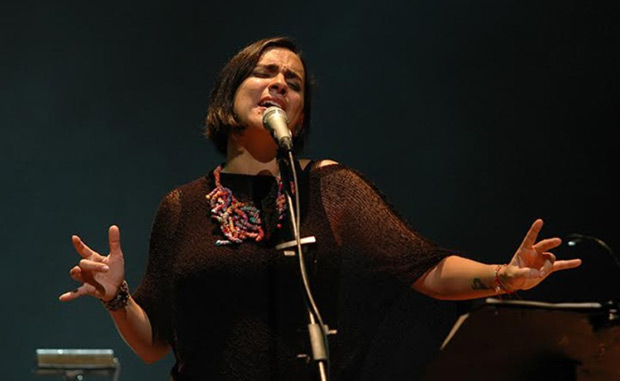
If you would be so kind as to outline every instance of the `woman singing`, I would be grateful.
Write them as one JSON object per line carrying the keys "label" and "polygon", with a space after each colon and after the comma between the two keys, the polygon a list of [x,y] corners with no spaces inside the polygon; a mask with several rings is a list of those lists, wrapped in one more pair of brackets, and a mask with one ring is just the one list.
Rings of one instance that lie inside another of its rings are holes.
{"label": "woman singing", "polygon": [[[109,254],[102,255],[89,248],[77,235],[72,237],[73,245],[82,258],[69,274],[83,285],[59,297],[66,302],[87,294],[103,301],[124,340],[145,362],[154,363],[172,349],[176,359],[172,380],[316,380],[302,353],[308,353],[305,329],[307,318],[295,257],[287,256],[273,246],[291,240],[284,188],[277,159],[278,147],[262,123],[263,114],[268,107],[278,107],[287,114],[295,148],[301,148],[310,128],[311,106],[311,80],[299,47],[288,38],[273,38],[256,41],[240,51],[225,65],[211,93],[205,133],[226,160],[203,176],[168,193],[161,202],[152,227],[148,264],[144,277],[131,295],[124,279],[124,263],[118,226],[109,228]],[[535,220],[515,253],[502,265],[480,263],[458,255],[427,240],[403,220],[371,182],[356,171],[330,160],[302,160],[298,161],[302,237],[314,236],[317,241],[308,248],[306,259],[313,294],[327,325],[339,332],[330,338],[331,380],[362,380],[366,350],[386,310],[397,296],[410,289],[437,299],[456,300],[479,298],[533,288],[553,272],[580,266],[580,259],[559,260],[549,251],[561,244],[560,238],[537,239],[544,222]]]}

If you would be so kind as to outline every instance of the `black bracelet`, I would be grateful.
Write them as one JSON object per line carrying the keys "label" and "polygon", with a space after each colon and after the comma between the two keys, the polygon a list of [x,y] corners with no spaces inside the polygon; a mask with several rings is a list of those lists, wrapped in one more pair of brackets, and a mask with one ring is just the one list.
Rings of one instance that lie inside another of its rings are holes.
{"label": "black bracelet", "polygon": [[107,302],[102,300],[102,302],[108,311],[115,311],[119,310],[123,308],[128,304],[129,296],[129,289],[128,284],[124,279],[117,293],[111,300],[107,301]]}

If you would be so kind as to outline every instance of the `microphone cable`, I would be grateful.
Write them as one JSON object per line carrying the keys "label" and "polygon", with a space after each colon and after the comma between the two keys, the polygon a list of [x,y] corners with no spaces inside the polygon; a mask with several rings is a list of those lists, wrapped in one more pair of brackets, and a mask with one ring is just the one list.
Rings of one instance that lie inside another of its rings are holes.
{"label": "microphone cable", "polygon": [[[300,204],[299,189],[295,161],[291,150],[287,150],[289,166],[292,176],[293,190],[295,201],[294,206],[290,194],[287,194],[287,201],[290,213],[292,227],[296,243],[298,256],[299,268],[305,293],[306,302],[308,307],[310,323],[308,327],[310,336],[312,355],[312,359],[317,361],[319,366],[319,373],[322,380],[327,381],[330,369],[328,331],[312,294],[306,268],[304,255],[301,243],[300,228]],[[316,343],[316,334],[320,332],[320,338],[323,343]],[[326,370],[320,366],[324,360]],[[317,333],[316,325],[320,325]]]}

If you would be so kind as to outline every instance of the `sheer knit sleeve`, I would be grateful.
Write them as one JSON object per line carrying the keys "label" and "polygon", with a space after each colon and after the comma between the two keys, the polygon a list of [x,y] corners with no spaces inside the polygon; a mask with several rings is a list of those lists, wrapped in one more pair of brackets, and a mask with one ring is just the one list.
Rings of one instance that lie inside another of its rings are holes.
{"label": "sheer knit sleeve", "polygon": [[317,169],[324,172],[321,177],[321,197],[335,238],[346,258],[349,270],[368,276],[389,279],[397,279],[409,285],[413,284],[416,280],[445,257],[457,253],[441,247],[417,232],[399,215],[376,186],[358,172],[340,165],[333,165]]}
{"label": "sheer knit sleeve", "polygon": [[171,192],[161,201],[152,226],[150,238],[148,263],[144,277],[132,295],[135,300],[147,313],[152,329],[153,337],[159,341],[171,343],[171,313],[170,309],[171,289],[171,282],[172,278],[169,273],[173,259],[173,243],[180,215],[180,192],[176,190]]}

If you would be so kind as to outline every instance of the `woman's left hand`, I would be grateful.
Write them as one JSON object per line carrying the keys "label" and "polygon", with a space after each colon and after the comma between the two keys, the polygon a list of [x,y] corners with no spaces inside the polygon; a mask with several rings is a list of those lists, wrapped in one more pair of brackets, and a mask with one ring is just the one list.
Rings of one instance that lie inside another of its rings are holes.
{"label": "woman's left hand", "polygon": [[548,251],[561,245],[561,238],[550,238],[541,240],[536,242],[539,233],[543,225],[542,219],[537,219],[532,225],[520,246],[509,263],[500,270],[499,276],[499,280],[502,286],[509,291],[525,290],[530,289],[536,286],[550,274],[556,271],[575,268],[581,265],[581,259],[557,260],[554,254]]}

